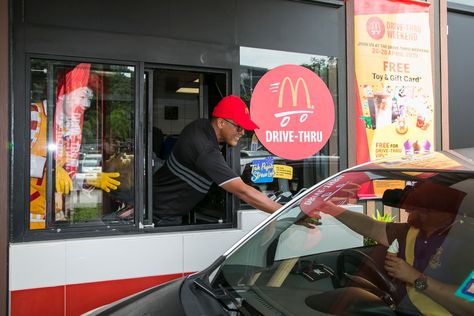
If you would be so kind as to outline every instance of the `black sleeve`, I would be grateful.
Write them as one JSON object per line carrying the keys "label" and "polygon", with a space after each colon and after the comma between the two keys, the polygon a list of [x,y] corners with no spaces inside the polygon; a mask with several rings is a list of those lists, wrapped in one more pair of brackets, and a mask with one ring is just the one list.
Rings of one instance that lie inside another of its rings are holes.
{"label": "black sleeve", "polygon": [[205,173],[218,185],[235,178],[239,177],[229,166],[226,162],[221,152],[216,149],[212,148],[213,149],[205,150],[201,153],[196,162],[197,167],[201,169]]}

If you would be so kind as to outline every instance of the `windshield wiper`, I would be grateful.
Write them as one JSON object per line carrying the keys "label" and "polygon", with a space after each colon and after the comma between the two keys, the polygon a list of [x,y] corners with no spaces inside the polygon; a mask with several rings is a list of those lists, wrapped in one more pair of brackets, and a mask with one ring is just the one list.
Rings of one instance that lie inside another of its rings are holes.
{"label": "windshield wiper", "polygon": [[[243,300],[239,303],[235,297],[229,293],[229,291],[219,284],[220,291],[223,293],[216,293],[210,284],[210,277],[212,273],[222,265],[226,258],[225,256],[221,255],[208,267],[199,273],[200,277],[195,278],[193,282],[199,290],[200,289],[213,298],[218,301],[221,306],[228,311],[235,312],[245,316],[252,316],[244,306],[242,306]],[[233,305],[235,307],[229,307],[229,305]]]}
{"label": "windshield wiper", "polygon": [[200,278],[196,278],[193,282],[199,290],[200,289],[213,298],[226,310],[232,312],[236,312],[241,315],[248,316],[252,316],[252,314],[242,305],[243,299],[239,302],[226,288],[219,284],[220,293],[215,292],[204,280]]}
{"label": "windshield wiper", "polygon": [[198,289],[201,289],[205,293],[213,298],[228,311],[232,312],[236,312],[241,314],[245,316],[251,316],[251,315],[246,308],[242,306],[243,298],[240,304],[234,296],[230,294],[228,290],[224,288],[220,283],[219,285],[220,291],[216,292],[212,287],[209,279],[211,275],[214,271],[220,267],[225,260],[225,256],[221,256],[209,266],[205,269],[201,271],[200,276],[194,279],[194,283]]}

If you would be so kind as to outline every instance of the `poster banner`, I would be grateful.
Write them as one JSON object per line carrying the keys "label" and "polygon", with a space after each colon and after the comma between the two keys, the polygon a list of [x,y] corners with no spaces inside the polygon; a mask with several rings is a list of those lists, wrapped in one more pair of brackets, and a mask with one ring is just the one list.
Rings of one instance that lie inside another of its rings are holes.
{"label": "poster banner", "polygon": [[429,16],[429,6],[413,2],[386,0],[355,0],[355,12],[354,19],[356,92],[357,98],[357,121],[356,125],[357,137],[357,163],[397,155],[431,152],[434,147],[434,107]]}

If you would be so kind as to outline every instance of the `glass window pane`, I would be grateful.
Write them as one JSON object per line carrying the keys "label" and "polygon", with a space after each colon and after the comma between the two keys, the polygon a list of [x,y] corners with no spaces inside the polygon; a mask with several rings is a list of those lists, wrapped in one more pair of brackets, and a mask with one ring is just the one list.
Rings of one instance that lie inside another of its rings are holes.
{"label": "glass window pane", "polygon": [[453,4],[458,4],[470,6],[474,6],[474,4],[472,0],[449,0],[448,3]]}
{"label": "glass window pane", "polygon": [[[184,129],[191,124],[195,124],[196,120],[210,117],[214,107],[221,99],[223,95],[227,90],[227,74],[222,72],[202,72],[197,69],[193,71],[188,70],[154,69],[150,71],[152,84],[151,91],[152,97],[150,101],[153,113],[152,131],[153,187],[152,199],[155,225],[160,226],[216,224],[228,223],[232,221],[232,217],[226,208],[226,200],[225,191],[215,184],[211,185],[207,192],[197,192],[193,186],[172,171],[169,165],[177,163],[206,179],[210,179],[206,172],[185,158],[182,143],[186,142],[186,138],[181,142]],[[185,152],[194,157],[204,153],[202,148],[195,148],[191,146],[190,150]],[[222,149],[223,156],[227,158],[226,145]],[[197,143],[198,137],[192,142]]]}
{"label": "glass window pane", "polygon": [[31,94],[30,111],[31,115],[30,196],[30,229],[43,229],[50,225],[62,223],[76,224],[90,222],[102,222],[133,221],[134,189],[134,125],[135,67],[125,66],[32,59],[31,64]]}
{"label": "glass window pane", "polygon": [[[336,118],[330,139],[321,151],[312,156],[302,160],[287,160],[271,154],[258,140],[254,132],[247,132],[245,136],[241,138],[240,143],[241,149],[240,153],[242,178],[247,184],[251,185],[270,196],[279,199],[279,203],[284,203],[301,190],[307,188],[316,183],[339,171],[338,122]],[[337,59],[332,57],[288,52],[245,47],[240,48],[240,96],[249,106],[253,91],[259,80],[266,72],[278,66],[289,64],[301,65],[315,72],[326,84],[332,94],[335,106],[335,117],[338,118],[337,89]],[[273,155],[273,161],[292,167],[293,174],[291,179],[275,179],[269,183],[253,183],[252,178],[252,161],[265,158]]]}

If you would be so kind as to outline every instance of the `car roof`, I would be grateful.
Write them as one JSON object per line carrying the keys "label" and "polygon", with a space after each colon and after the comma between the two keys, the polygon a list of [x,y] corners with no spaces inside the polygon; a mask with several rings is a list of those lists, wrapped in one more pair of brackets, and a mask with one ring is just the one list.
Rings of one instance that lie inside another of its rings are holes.
{"label": "car roof", "polygon": [[385,170],[395,170],[418,171],[425,172],[430,171],[463,172],[474,173],[474,148],[465,148],[459,149],[442,151],[411,155],[399,156],[377,160],[360,165],[350,169],[352,171]]}

